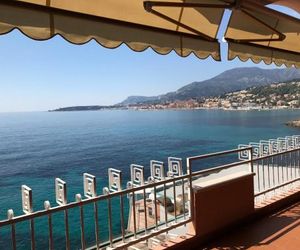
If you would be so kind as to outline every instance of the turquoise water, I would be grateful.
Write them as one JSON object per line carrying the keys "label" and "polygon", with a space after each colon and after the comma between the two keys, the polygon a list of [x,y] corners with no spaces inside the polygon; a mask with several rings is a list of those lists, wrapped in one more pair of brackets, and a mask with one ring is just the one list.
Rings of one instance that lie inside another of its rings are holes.
{"label": "turquoise water", "polygon": [[[0,220],[5,219],[7,210],[12,207],[17,215],[21,215],[21,197],[20,188],[22,184],[26,184],[33,189],[33,200],[34,210],[42,209],[44,200],[48,200],[55,206],[54,180],[58,176],[67,182],[68,190],[68,200],[73,202],[76,193],[83,193],[82,180],[82,173],[87,172],[97,177],[97,192],[101,193],[103,188],[107,183],[107,168],[112,167],[123,171],[124,186],[129,179],[129,164],[134,163],[143,165],[148,169],[150,160],[157,160],[166,161],[168,156],[180,157],[184,158],[189,156],[235,148],[238,144],[300,133],[300,129],[285,127],[284,122],[300,117],[300,110],[264,111],[257,112],[207,110],[173,111],[109,111],[50,113],[46,112],[26,113],[0,113]],[[53,219],[60,224],[54,228],[54,237],[56,241],[55,249],[64,249],[63,214],[59,213]],[[18,248],[23,249],[29,249],[27,229],[29,225],[22,222],[17,228]],[[88,246],[94,242],[92,216],[92,207],[85,210],[87,237]],[[80,233],[79,222],[71,220],[71,230],[72,250],[80,247],[79,237]],[[36,232],[38,249],[47,249],[47,227]],[[0,228],[0,249],[9,249],[8,241],[9,237],[8,231]],[[105,240],[107,236],[107,221],[100,216],[100,228],[101,240]],[[47,225],[47,218],[36,220],[36,228],[40,225]],[[99,203],[100,214],[106,212],[106,203]],[[116,222],[114,226],[114,232],[118,234],[120,225]],[[78,216],[79,212],[75,208],[72,212]]]}

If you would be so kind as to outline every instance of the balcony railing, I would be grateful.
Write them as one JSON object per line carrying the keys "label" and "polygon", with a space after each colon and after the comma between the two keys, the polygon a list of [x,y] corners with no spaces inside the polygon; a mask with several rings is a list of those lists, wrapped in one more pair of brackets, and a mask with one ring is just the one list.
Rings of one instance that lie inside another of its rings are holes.
{"label": "balcony railing", "polygon": [[[14,216],[14,211],[10,208],[7,214],[8,218],[0,222],[0,230],[5,227],[10,227],[10,237],[12,249],[17,249],[16,234],[16,224],[29,220],[29,231],[30,235],[31,249],[36,249],[36,231],[40,229],[35,227],[35,220],[41,217],[47,217],[48,223],[42,226],[43,228],[47,227],[48,231],[48,243],[49,249],[54,249],[54,244],[60,244],[53,238],[53,229],[56,225],[52,218],[55,213],[64,212],[64,223],[65,249],[71,249],[70,242],[70,218],[69,211],[73,209],[78,209],[79,213],[80,233],[81,249],[86,249],[86,238],[84,210],[89,205],[93,204],[94,239],[95,245],[89,247],[96,249],[108,247],[113,248],[125,248],[171,230],[174,228],[182,226],[191,221],[187,205],[188,201],[187,194],[189,179],[189,174],[183,174],[182,163],[182,159],[170,157],[168,160],[168,171],[166,177],[163,162],[155,161],[150,161],[151,169],[151,175],[146,183],[144,176],[144,167],[137,165],[131,165],[131,181],[127,183],[126,189],[122,189],[122,172],[113,168],[108,169],[109,181],[108,187],[103,187],[103,194],[99,195],[96,194],[96,177],[86,173],[83,176],[84,199],[80,194],[76,194],[75,202],[67,202],[67,183],[57,177],[55,181],[56,200],[57,206],[51,207],[49,200],[44,202],[45,209],[40,211],[33,211],[32,204],[32,190],[23,184],[22,189],[22,206],[24,214],[19,216]],[[108,236],[108,241],[100,242],[99,235],[99,228],[106,226],[106,225],[99,225],[99,213],[106,218]],[[102,202],[101,207],[106,203],[106,214],[99,211],[99,203]],[[120,235],[114,232],[115,224],[120,225]],[[119,210],[113,214],[113,205],[116,211],[116,201],[119,201]],[[129,212],[124,201],[125,196],[129,202]],[[173,202],[168,198],[173,196]],[[125,215],[125,210],[129,213]]]}
{"label": "balcony railing", "polygon": [[255,174],[254,180],[255,188],[255,195],[259,200],[271,197],[277,192],[281,192],[283,190],[292,188],[295,183],[300,180],[300,136],[298,135],[282,137],[276,139],[262,140],[258,143],[249,143],[249,145],[239,145],[239,148],[252,147],[252,154],[250,155],[245,151],[241,151],[239,158],[242,160],[252,159],[252,170]]}
{"label": "balcony railing", "polygon": [[[17,249],[18,243],[17,236],[17,225],[23,222],[29,222],[28,228],[21,228],[29,233],[31,249],[36,249],[37,234],[41,229],[45,231],[43,240],[48,249],[53,249],[57,246],[67,249],[72,249],[72,241],[69,235],[77,224],[80,229],[80,249],[125,248],[141,243],[148,245],[154,245],[158,235],[165,234],[166,239],[175,233],[177,228],[182,227],[193,220],[193,188],[189,188],[198,185],[207,180],[239,171],[255,172],[254,183],[256,197],[265,197],[272,194],[277,190],[299,181],[300,175],[300,136],[288,136],[288,137],[254,143],[247,145],[239,145],[238,149],[196,156],[187,158],[186,171],[184,170],[181,158],[168,157],[168,170],[166,174],[163,161],[150,161],[151,176],[146,180],[143,166],[132,164],[130,168],[131,172],[131,179],[123,189],[122,172],[113,168],[108,169],[108,186],[103,188],[103,194],[97,194],[96,177],[87,173],[83,174],[83,196],[76,194],[74,202],[67,202],[67,183],[57,177],[55,181],[56,201],[57,205],[52,207],[49,201],[45,201],[43,210],[33,211],[32,200],[32,191],[28,186],[22,185],[22,204],[23,214],[15,217],[13,209],[9,209],[7,213],[7,219],[0,221],[0,231],[4,232],[6,246],[11,245],[11,249]],[[59,223],[59,229],[64,231],[63,241],[60,234],[59,238],[54,232]],[[55,214],[64,214],[59,220],[54,219]],[[86,230],[87,226],[93,226],[93,230]],[[77,215],[73,215],[73,210],[77,210]],[[40,217],[44,219],[43,223],[39,221]],[[108,237],[99,237],[106,234]]]}

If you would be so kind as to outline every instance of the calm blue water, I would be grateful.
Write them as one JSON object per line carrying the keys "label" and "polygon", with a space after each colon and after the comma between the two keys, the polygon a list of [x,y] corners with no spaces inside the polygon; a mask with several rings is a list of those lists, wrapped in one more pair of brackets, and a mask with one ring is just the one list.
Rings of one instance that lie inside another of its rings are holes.
{"label": "calm blue water", "polygon": [[[252,112],[200,110],[193,111],[110,111],[50,113],[46,112],[26,113],[0,113],[0,219],[5,219],[7,210],[12,207],[17,215],[21,214],[21,201],[20,188],[23,183],[29,186],[33,189],[34,210],[42,209],[44,200],[48,200],[55,206],[54,181],[55,177],[59,177],[65,180],[68,186],[68,201],[73,201],[76,193],[83,193],[82,180],[82,173],[87,172],[96,176],[98,193],[102,193],[102,189],[107,183],[107,168],[111,167],[123,170],[124,186],[129,177],[129,164],[136,163],[148,167],[151,159],[166,161],[168,156],[183,157],[234,148],[240,143],[244,143],[300,133],[300,129],[290,128],[284,125],[285,122],[300,117],[300,111],[270,111]],[[17,228],[18,248],[23,249],[29,249],[28,234],[25,234],[28,223],[21,223]],[[71,220],[71,232],[72,246],[75,250],[80,247],[78,239],[80,232],[79,223]],[[86,231],[91,232],[87,237],[87,242],[91,244],[94,240],[93,235],[92,213],[92,207],[85,212],[87,220]],[[54,236],[57,242],[55,249],[64,249],[63,224],[59,227],[54,228]],[[37,235],[37,249],[47,249],[47,230],[38,230]],[[0,249],[9,249],[7,244],[9,237],[7,230],[0,230]],[[100,218],[100,224],[101,240],[107,239],[107,222]],[[59,213],[53,217],[58,223],[63,221],[63,214]],[[47,223],[46,219],[36,220],[36,226]],[[107,204],[99,204],[101,212],[105,212]],[[114,230],[118,234],[119,224],[115,223]],[[70,212],[78,215],[79,211],[75,210]]]}

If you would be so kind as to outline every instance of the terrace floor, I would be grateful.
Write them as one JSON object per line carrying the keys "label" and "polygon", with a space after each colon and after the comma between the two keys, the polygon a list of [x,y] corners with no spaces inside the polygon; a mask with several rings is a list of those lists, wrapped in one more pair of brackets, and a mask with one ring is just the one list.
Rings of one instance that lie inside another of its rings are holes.
{"label": "terrace floor", "polygon": [[[153,247],[136,246],[129,249],[154,249],[158,250],[171,248],[178,249],[220,250],[240,250],[245,249],[290,250],[300,250],[300,201],[299,197],[300,191],[300,180],[291,183],[286,185],[273,191],[268,192],[255,198],[255,212],[258,217],[254,216],[253,221],[247,222],[237,227],[232,227],[224,230],[223,233],[204,245],[200,241],[198,246],[195,241],[191,245],[187,242],[194,239],[195,234],[187,231],[189,227],[178,228],[170,231],[171,235],[177,235],[175,239],[163,240],[155,245],[149,245]],[[142,211],[137,213],[137,230],[144,227],[145,213],[142,201],[136,201],[137,205],[136,211]],[[153,218],[148,224],[154,225]],[[292,202],[297,202],[292,205],[285,205]],[[206,177],[207,181],[211,181],[210,177]],[[279,211],[278,207],[284,207]],[[188,245],[184,245],[185,240]],[[180,243],[179,247],[175,246]],[[129,224],[133,225],[133,221]]]}
{"label": "terrace floor", "polygon": [[299,202],[281,211],[249,224],[244,225],[229,232],[221,237],[214,240],[205,247],[206,250],[217,249],[221,250],[234,249],[250,249],[295,250],[300,250],[300,202]]}

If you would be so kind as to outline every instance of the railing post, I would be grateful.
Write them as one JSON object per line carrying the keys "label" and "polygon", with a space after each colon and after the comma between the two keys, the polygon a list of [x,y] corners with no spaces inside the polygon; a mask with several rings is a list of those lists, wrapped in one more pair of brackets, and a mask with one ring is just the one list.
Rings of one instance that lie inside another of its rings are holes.
{"label": "railing post", "polygon": [[109,237],[109,240],[110,248],[113,248],[113,237],[112,218],[112,213],[111,198],[109,195],[112,193],[117,192],[122,190],[121,179],[122,181],[122,172],[118,170],[113,168],[109,168],[108,171],[109,183],[108,187],[104,187],[103,190],[103,194],[109,196],[107,197],[108,215]]}
{"label": "railing post", "polygon": [[[48,235],[49,241],[49,250],[55,249],[54,248],[53,243],[53,239],[52,222],[52,217],[51,213],[49,213],[48,218],[48,225],[49,237]],[[44,204],[45,211],[46,210],[50,210],[51,206],[49,201],[45,201]]]}
{"label": "railing post", "polygon": [[[15,225],[13,222],[11,225],[11,233],[12,249],[15,250],[16,250],[16,245],[15,230]],[[12,220],[14,216],[14,212],[13,209],[9,209],[7,212],[7,216],[8,220]]]}
{"label": "railing post", "polygon": [[[192,177],[192,165],[190,159],[191,158],[187,158],[187,172],[189,180],[189,188],[190,186],[189,195],[189,213],[190,217],[192,220],[193,222],[194,218],[194,199],[193,194]],[[185,212],[185,206],[184,208],[184,214]],[[184,194],[183,195],[184,197]]]}
{"label": "railing post", "polygon": [[76,194],[75,197],[76,203],[77,201],[80,205],[79,204],[80,214],[80,221],[81,237],[81,249],[84,250],[85,250],[85,237],[84,220],[84,213],[83,208],[81,204],[82,200],[81,194]]}
{"label": "railing post", "polygon": [[[127,183],[127,187],[129,188],[141,186],[144,186],[145,182],[144,175],[144,166],[133,164],[130,165],[131,177],[131,181]],[[146,190],[144,187],[143,192],[143,199],[144,213],[145,233],[146,235],[148,232],[148,226],[147,213],[146,194]],[[132,197],[129,193],[130,204],[130,208],[133,209],[132,205],[133,205],[132,201]],[[129,216],[128,223],[131,223],[131,213],[134,213],[131,211],[129,211],[130,215]]]}
{"label": "railing post", "polygon": [[[174,211],[175,223],[177,223],[177,207],[176,186],[176,182],[174,179],[174,177],[182,176],[183,174],[182,163],[182,159],[180,158],[172,157],[168,157],[168,176],[173,178],[173,188],[174,206]],[[183,202],[184,200],[184,188],[183,191],[182,196]],[[182,181],[182,182],[184,186],[184,181]]]}
{"label": "railing post", "polygon": [[[56,203],[60,206],[65,206],[67,203],[67,189],[66,182],[60,179],[61,178],[56,178],[55,181],[55,185]],[[65,231],[66,249],[69,250],[70,248],[69,227],[68,210],[69,209],[65,209],[64,212],[65,227]]]}
{"label": "railing post", "polygon": [[252,146],[249,150],[249,161],[250,161],[249,165],[249,169],[251,173],[254,173],[253,164],[253,150]]}
{"label": "railing post", "polygon": [[[22,204],[23,212],[26,214],[30,214],[33,212],[32,197],[32,189],[25,185],[22,185],[21,189],[22,191]],[[34,250],[35,250],[35,235],[34,222],[34,218],[30,219],[30,223],[31,241],[31,249]]]}
{"label": "railing post", "polygon": [[[84,196],[89,199],[97,196],[96,189],[96,177],[93,175],[86,173],[84,173],[83,176],[84,195]],[[99,238],[99,234],[98,215],[98,209],[97,202],[94,202],[94,212],[95,226],[95,230],[96,248],[98,250],[99,249],[99,245],[100,243]]]}

